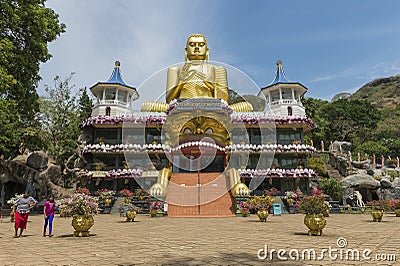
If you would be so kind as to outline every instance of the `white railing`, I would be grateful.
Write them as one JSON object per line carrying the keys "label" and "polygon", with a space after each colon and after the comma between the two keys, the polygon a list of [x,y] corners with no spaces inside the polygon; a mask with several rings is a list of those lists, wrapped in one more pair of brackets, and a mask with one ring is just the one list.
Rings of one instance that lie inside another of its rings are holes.
{"label": "white railing", "polygon": [[125,102],[117,100],[102,100],[98,102],[94,105],[94,107],[102,105],[119,105],[125,107],[129,107],[129,104]]}
{"label": "white railing", "polygon": [[298,105],[302,106],[302,103],[300,101],[289,99],[285,99],[281,100],[273,101],[270,103],[271,106],[276,105]]}

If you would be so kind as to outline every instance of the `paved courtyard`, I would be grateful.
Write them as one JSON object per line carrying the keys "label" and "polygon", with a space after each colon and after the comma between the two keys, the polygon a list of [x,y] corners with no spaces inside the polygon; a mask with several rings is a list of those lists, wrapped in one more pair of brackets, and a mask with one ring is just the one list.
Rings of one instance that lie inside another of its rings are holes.
{"label": "paved courtyard", "polygon": [[[24,238],[13,239],[13,224],[6,218],[0,225],[0,265],[149,265],[400,265],[400,234],[399,227],[400,219],[391,214],[385,214],[383,223],[373,223],[370,214],[337,214],[327,218],[327,225],[321,237],[311,237],[307,235],[307,229],[303,223],[303,214],[269,216],[266,223],[258,222],[256,214],[246,218],[241,217],[221,218],[171,218],[165,217],[151,218],[145,215],[139,215],[134,223],[125,223],[123,216],[102,214],[95,216],[95,224],[91,230],[92,237],[86,238],[72,237],[71,219],[56,217],[54,223],[54,238],[42,237],[43,216],[39,215],[32,215]],[[315,249],[317,257],[324,257],[323,260],[309,260],[307,252]],[[377,261],[376,257],[392,259],[391,254],[395,255],[398,262],[390,261]],[[338,248],[337,238],[345,238],[348,244],[338,243],[344,248]],[[286,251],[279,260],[276,250],[273,254],[272,249]],[[352,256],[350,251],[359,250],[361,259]],[[363,259],[363,251],[370,248],[371,252],[366,254],[371,260]],[[263,258],[265,245],[267,245],[267,258],[259,260],[258,255]],[[299,260],[295,261],[288,256],[297,257],[295,249],[299,252]],[[321,256],[322,250],[331,248],[331,255],[328,250]],[[272,252],[273,259],[268,258]],[[301,259],[303,251],[305,259]],[[349,260],[345,260],[347,252]]]}

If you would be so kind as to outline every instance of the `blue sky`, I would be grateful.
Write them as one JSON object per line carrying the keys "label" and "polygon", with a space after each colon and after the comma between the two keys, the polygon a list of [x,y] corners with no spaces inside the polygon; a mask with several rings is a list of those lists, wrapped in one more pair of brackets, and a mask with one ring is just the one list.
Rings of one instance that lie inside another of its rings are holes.
{"label": "blue sky", "polygon": [[[66,33],[48,46],[53,58],[41,66],[42,81],[39,85],[39,94],[43,94],[43,84],[51,84],[55,75],[66,76],[72,72],[76,72],[72,81],[78,87],[89,87],[99,81],[106,81],[111,74],[115,60],[121,61],[121,68],[125,82],[138,88],[139,93],[143,99],[150,100],[165,91],[165,75],[163,71],[158,73],[159,85],[138,87],[155,73],[169,66],[183,61],[183,50],[187,36],[193,33],[202,33],[206,36],[210,50],[210,60],[221,62],[232,66],[247,74],[260,88],[267,85],[273,80],[277,59],[282,60],[287,77],[292,81],[299,81],[310,89],[306,96],[330,100],[335,94],[346,91],[353,92],[364,84],[375,78],[400,74],[400,1],[394,0],[366,1],[368,0],[334,1],[307,0],[301,1],[247,1],[231,0],[185,1],[87,0],[83,1],[73,0],[48,0],[47,5],[55,10],[60,16],[60,20],[67,25]],[[235,88],[240,92],[246,88]]]}

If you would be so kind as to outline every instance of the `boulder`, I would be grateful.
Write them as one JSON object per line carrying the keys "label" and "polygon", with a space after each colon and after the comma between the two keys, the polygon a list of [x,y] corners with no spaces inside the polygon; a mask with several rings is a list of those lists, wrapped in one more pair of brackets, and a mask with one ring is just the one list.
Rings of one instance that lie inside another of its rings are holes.
{"label": "boulder", "polygon": [[353,161],[352,164],[355,168],[362,169],[368,168],[371,162],[369,159],[368,160],[360,161],[361,162],[355,161]]}
{"label": "boulder", "polygon": [[28,156],[29,155],[24,154],[23,155],[19,155],[12,159],[11,161],[13,162],[17,162],[22,164],[26,164]]}
{"label": "boulder", "polygon": [[374,176],[375,172],[373,171],[375,170],[369,169],[365,172],[369,175],[372,176]]}
{"label": "boulder", "polygon": [[347,188],[354,187],[365,188],[369,188],[373,189],[378,188],[381,186],[380,182],[376,180],[372,177],[366,174],[356,174],[348,176],[339,182],[344,187],[349,187]]}
{"label": "boulder", "polygon": [[334,143],[333,141],[332,147],[334,151],[338,151],[342,150],[343,153],[346,154],[352,149],[352,144],[350,142],[340,141],[335,141]]}
{"label": "boulder", "polygon": [[400,178],[396,177],[393,182],[393,184],[392,182],[393,187],[399,187],[400,189]]}
{"label": "boulder", "polygon": [[43,152],[34,152],[30,154],[27,159],[27,165],[37,170],[42,171],[47,168],[49,159],[47,154]]}
{"label": "boulder", "polygon": [[50,164],[50,159],[46,152],[40,151],[36,151],[31,153],[28,156],[26,164],[31,167],[36,169],[40,171],[44,171],[48,166],[49,162]]}
{"label": "boulder", "polygon": [[62,186],[64,181],[63,180],[61,173],[61,167],[57,165],[50,163],[45,171],[41,172],[40,172],[39,176],[41,180],[49,180],[55,184],[55,185]]}
{"label": "boulder", "polygon": [[385,199],[391,200],[394,199],[400,199],[400,189],[399,187],[396,187],[392,188],[384,189],[383,192]]}
{"label": "boulder", "polygon": [[392,187],[392,183],[391,183],[389,178],[385,177],[382,177],[380,181],[381,187],[384,188],[390,188]]}

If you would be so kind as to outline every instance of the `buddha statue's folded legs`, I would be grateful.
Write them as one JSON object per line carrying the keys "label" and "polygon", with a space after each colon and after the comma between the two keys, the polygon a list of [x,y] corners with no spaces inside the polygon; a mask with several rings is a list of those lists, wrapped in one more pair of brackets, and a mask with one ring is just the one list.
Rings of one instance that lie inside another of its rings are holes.
{"label": "buddha statue's folded legs", "polygon": [[241,182],[241,178],[239,173],[237,169],[235,168],[231,168],[225,171],[225,175],[229,178],[231,188],[231,192],[234,197],[237,196],[248,196],[250,195],[250,191],[247,186],[243,183]]}
{"label": "buddha statue's folded legs", "polygon": [[158,196],[165,197],[167,190],[169,180],[172,174],[172,172],[170,168],[163,168],[159,173],[157,181],[150,189],[150,195],[153,196]]}

